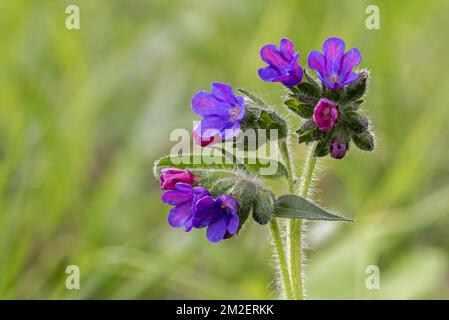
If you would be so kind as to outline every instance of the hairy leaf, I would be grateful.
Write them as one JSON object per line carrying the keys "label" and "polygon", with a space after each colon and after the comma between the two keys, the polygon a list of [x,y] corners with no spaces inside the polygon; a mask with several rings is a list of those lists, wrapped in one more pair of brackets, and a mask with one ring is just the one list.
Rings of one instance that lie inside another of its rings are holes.
{"label": "hairy leaf", "polygon": [[323,220],[332,221],[353,221],[352,219],[343,217],[333,214],[311,202],[299,196],[293,195],[283,195],[276,200],[275,215],[277,217],[296,219]]}

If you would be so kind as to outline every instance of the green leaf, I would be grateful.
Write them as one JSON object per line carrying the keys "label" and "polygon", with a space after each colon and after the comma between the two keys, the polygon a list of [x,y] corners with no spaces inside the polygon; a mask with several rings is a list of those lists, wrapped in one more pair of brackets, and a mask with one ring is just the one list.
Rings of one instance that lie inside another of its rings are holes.
{"label": "green leaf", "polygon": [[319,141],[316,147],[314,152],[314,156],[319,157],[323,157],[330,153],[331,140],[331,136],[329,135],[327,135]]}
{"label": "green leaf", "polygon": [[317,129],[313,129],[306,131],[302,131],[301,129],[297,131],[298,135],[298,143],[300,144],[305,142],[306,143],[321,139],[322,135],[322,132]]}
{"label": "green leaf", "polygon": [[333,221],[353,221],[352,219],[339,216],[331,213],[323,209],[311,202],[299,196],[293,195],[283,195],[276,200],[276,205],[274,213],[276,217],[295,219],[322,220]]}
{"label": "green leaf", "polygon": [[248,91],[244,89],[238,88],[237,90],[243,94],[245,96],[250,99],[253,103],[252,107],[256,107],[260,109],[272,111],[268,104],[255,94]]}
{"label": "green leaf", "polygon": [[275,178],[285,176],[287,176],[287,171],[284,165],[278,161],[272,159],[254,158],[243,158],[239,159],[239,164],[232,163],[229,158],[222,155],[218,156],[195,155],[189,154],[190,155],[167,156],[163,157],[155,162],[153,171],[156,178],[159,176],[161,170],[164,168],[170,167],[189,170],[193,174],[201,178],[209,176],[213,172],[221,174],[221,176],[225,177],[230,173],[239,169],[243,169],[248,171],[248,173],[266,178]]}
{"label": "green leaf", "polygon": [[321,90],[320,86],[315,83],[303,82],[298,85],[297,84],[298,91],[299,89],[300,94],[311,98],[320,98],[321,94]]}
{"label": "green leaf", "polygon": [[236,178],[232,176],[224,177],[217,177],[216,178],[214,174],[212,174],[207,181],[202,180],[201,183],[204,186],[210,185],[209,190],[210,188],[210,193],[214,196],[216,196],[222,194],[228,194],[231,189],[235,186],[236,182]]}
{"label": "green leaf", "polygon": [[307,118],[308,119],[312,117],[314,108],[313,106],[303,103],[295,99],[289,99],[284,102],[287,107],[292,111],[298,115],[303,118]]}
{"label": "green leaf", "polygon": [[317,129],[318,127],[312,119],[304,122],[300,128],[296,131],[298,134],[298,135],[303,133],[307,131]]}
{"label": "green leaf", "polygon": [[321,95],[321,87],[319,83],[316,78],[312,77],[306,70],[305,68],[304,70],[304,74],[308,82],[313,86],[317,88]]}
{"label": "green leaf", "polygon": [[188,170],[197,175],[203,171],[214,171],[219,170],[221,171],[226,170],[231,171],[237,169],[237,165],[233,163],[226,157],[222,155],[216,156],[195,155],[191,154],[186,154],[188,155],[165,156],[154,162],[153,172],[156,178],[159,176],[161,170],[168,167],[173,168],[184,169]]}

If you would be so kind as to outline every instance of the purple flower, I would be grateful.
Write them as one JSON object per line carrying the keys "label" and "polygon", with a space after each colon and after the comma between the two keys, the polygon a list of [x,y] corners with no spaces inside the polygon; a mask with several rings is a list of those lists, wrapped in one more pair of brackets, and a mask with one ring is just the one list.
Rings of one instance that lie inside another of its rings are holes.
{"label": "purple flower", "polygon": [[168,190],[175,190],[176,183],[181,182],[185,183],[190,185],[196,182],[196,179],[189,171],[180,169],[172,168],[165,168],[167,169],[162,169],[160,177],[160,185],[161,189]]}
{"label": "purple flower", "polygon": [[327,131],[332,129],[338,117],[338,111],[334,104],[329,100],[325,98],[321,98],[318,103],[314,108],[313,117],[314,122],[318,125],[319,130],[323,131]]}
{"label": "purple flower", "polygon": [[195,94],[192,99],[192,110],[203,118],[199,126],[192,133],[197,143],[203,146],[223,140],[228,140],[233,138],[239,134],[240,130],[240,123],[243,119],[245,115],[245,106],[243,97],[234,95],[232,87],[226,84],[218,83],[213,83],[211,93],[205,91],[201,91]]}
{"label": "purple flower", "polygon": [[294,44],[287,38],[281,39],[279,49],[273,44],[265,45],[260,51],[260,55],[263,61],[270,65],[257,71],[259,75],[264,81],[273,82],[280,82],[289,87],[294,86],[300,83],[303,75],[303,71],[299,64],[298,65],[299,52],[295,53],[294,50]]}
{"label": "purple flower", "polygon": [[210,242],[218,242],[225,238],[228,238],[237,232],[239,225],[239,217],[237,214],[237,201],[232,196],[226,195],[220,195],[215,200],[209,196],[204,197],[197,202],[193,220],[193,226],[197,228],[202,228],[208,226],[206,236]]}
{"label": "purple flower", "polygon": [[316,50],[309,53],[308,60],[309,68],[316,70],[321,81],[331,90],[337,90],[353,82],[357,79],[357,74],[351,71],[353,68],[361,62],[361,56],[359,51],[357,48],[353,48],[345,53],[345,45],[344,41],[338,38],[329,38],[324,43],[322,48],[324,55],[317,51]]}
{"label": "purple flower", "polygon": [[344,157],[347,152],[349,148],[349,142],[347,138],[337,136],[333,139],[331,143],[330,150],[331,156],[335,159],[341,159]]}
{"label": "purple flower", "polygon": [[175,186],[175,190],[168,190],[163,193],[161,199],[165,203],[175,207],[170,209],[168,216],[168,222],[173,227],[179,228],[184,226],[186,231],[190,231],[193,227],[192,222],[194,209],[196,204],[200,199],[209,195],[209,191],[203,187],[193,187],[186,183],[177,182]]}

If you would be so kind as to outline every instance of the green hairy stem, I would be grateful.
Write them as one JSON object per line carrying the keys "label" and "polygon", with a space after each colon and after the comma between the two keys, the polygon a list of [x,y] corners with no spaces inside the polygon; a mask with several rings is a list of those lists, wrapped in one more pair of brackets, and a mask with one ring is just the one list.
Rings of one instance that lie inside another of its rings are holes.
{"label": "green hairy stem", "polygon": [[[279,234],[279,227],[275,218],[273,219],[271,227],[276,251],[278,257],[279,269],[283,290],[287,299],[295,299],[300,300],[304,299],[303,276],[302,234],[303,224],[302,219],[289,219],[287,227],[287,232],[285,237],[285,241],[283,241]],[[313,155],[316,147],[316,141],[310,145],[310,147],[305,162],[299,186],[298,193],[302,198],[307,198],[309,191],[317,158]],[[295,171],[292,162],[292,153],[289,149],[285,140],[279,142],[279,150],[288,171],[288,178],[289,190],[291,194],[295,193],[294,173]],[[283,247],[285,242],[287,248]]]}

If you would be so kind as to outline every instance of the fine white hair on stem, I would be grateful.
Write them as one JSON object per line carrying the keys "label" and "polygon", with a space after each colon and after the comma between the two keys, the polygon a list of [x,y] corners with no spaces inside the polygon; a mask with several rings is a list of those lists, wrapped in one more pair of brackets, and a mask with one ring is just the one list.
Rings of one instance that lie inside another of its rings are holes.
{"label": "fine white hair on stem", "polygon": [[[276,250],[272,250],[272,257],[270,262],[272,266],[275,271],[275,275],[271,282],[267,285],[271,296],[276,296],[276,292],[278,295],[278,299],[286,299],[287,295],[284,289],[282,279],[281,269],[279,261],[279,257]],[[273,248],[276,247],[275,241],[271,232],[269,234],[269,240],[270,244]],[[281,233],[281,239],[284,239],[284,235]]]}

